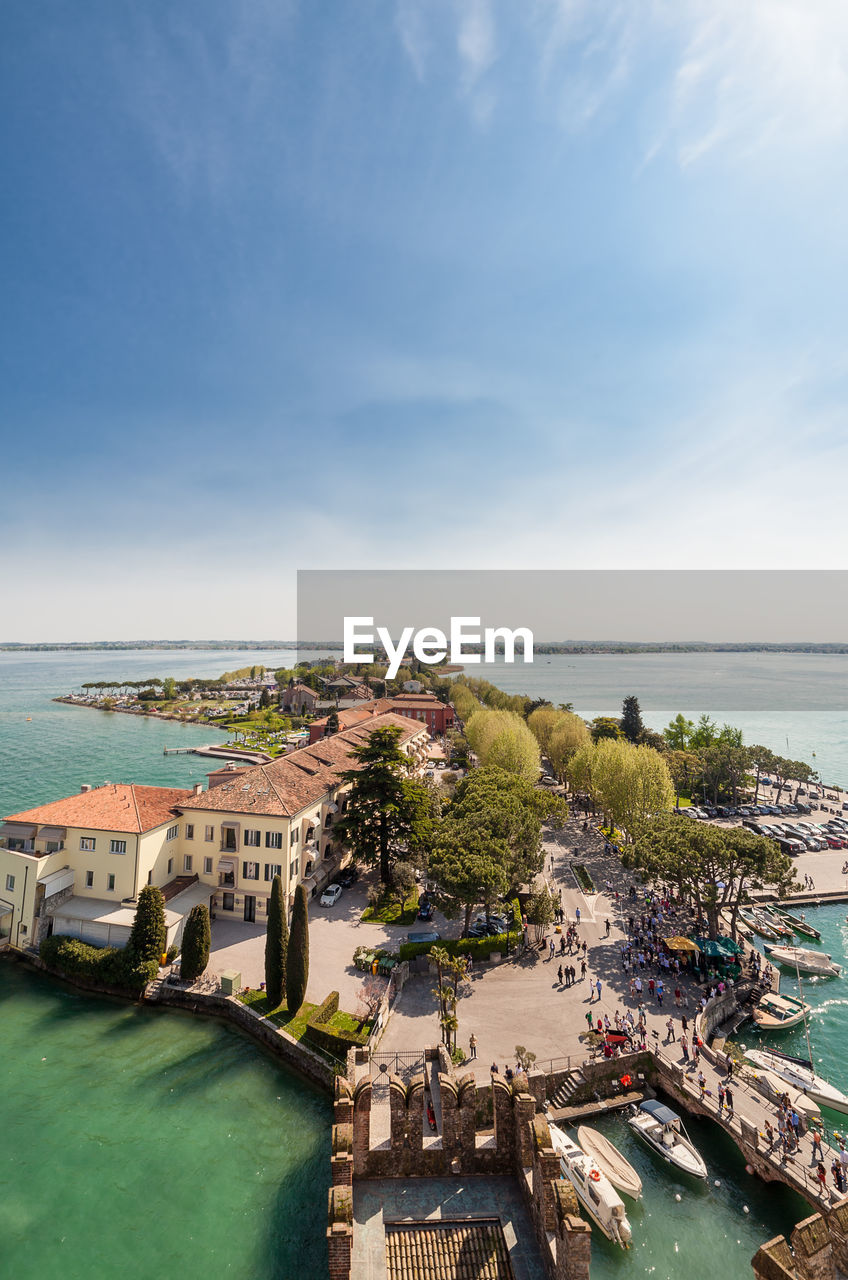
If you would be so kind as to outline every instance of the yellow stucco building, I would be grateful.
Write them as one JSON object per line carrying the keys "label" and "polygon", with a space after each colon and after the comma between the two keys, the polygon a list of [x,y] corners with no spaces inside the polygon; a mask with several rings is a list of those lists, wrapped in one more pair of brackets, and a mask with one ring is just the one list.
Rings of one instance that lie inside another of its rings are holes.
{"label": "yellow stucco building", "polygon": [[185,918],[196,903],[205,902],[213,913],[264,923],[272,880],[279,873],[288,902],[299,882],[316,894],[338,870],[344,851],[333,837],[333,823],[345,809],[347,787],[339,776],[352,766],[351,748],[364,742],[376,728],[394,726],[400,731],[400,747],[418,768],[426,757],[430,735],[424,727],[394,714],[384,714],[264,765],[221,770],[211,775],[209,788],[180,789],[114,783],[82,790],[79,794],[6,817],[0,831],[0,939],[19,949],[35,948],[48,933],[69,934],[100,945],[123,945],[129,936],[137,894],[147,883],[161,887],[165,896],[169,944],[179,943]]}

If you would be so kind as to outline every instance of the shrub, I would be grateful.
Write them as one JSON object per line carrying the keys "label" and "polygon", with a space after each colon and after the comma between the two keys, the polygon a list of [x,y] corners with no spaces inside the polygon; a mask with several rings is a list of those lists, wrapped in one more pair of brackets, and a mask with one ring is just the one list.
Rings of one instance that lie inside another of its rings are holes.
{"label": "shrub", "polygon": [[587,893],[595,893],[595,888],[590,875],[586,867],[581,863],[571,863],[572,870],[576,880],[581,890]]}
{"label": "shrub", "polygon": [[166,950],[167,940],[167,931],[164,913],[164,898],[160,889],[155,886],[145,886],[138,895],[138,902],[127,948],[131,953],[141,961],[156,960],[157,966],[161,956]]}
{"label": "shrub", "polygon": [[208,965],[211,940],[211,928],[208,908],[203,904],[197,904],[192,908],[184,929],[180,977],[186,981],[193,981],[202,974]]}
{"label": "shrub", "polygon": [[301,884],[297,886],[295,893],[290,934],[287,948],[286,1002],[289,1013],[294,1014],[302,1005],[305,997],[308,981],[309,961],[308,904],[305,887]]}
{"label": "shrub", "polygon": [[273,881],[268,907],[266,930],[265,955],[265,978],[267,998],[271,1007],[275,1008],[281,1004],[286,990],[287,976],[287,955],[289,941],[287,915],[280,875],[276,875]]}
{"label": "shrub", "polygon": [[166,954],[166,959],[167,963],[172,963],[180,953],[180,947],[174,943],[168,950]]}
{"label": "shrub", "polygon": [[42,941],[38,954],[47,967],[68,977],[120,988],[134,992],[142,990],[158,974],[158,960],[141,961],[125,948],[99,948],[64,935],[55,935]]}
{"label": "shrub", "polygon": [[330,993],[312,1015],[310,1019],[310,1024],[321,1025],[328,1023],[337,1012],[339,1007],[339,993],[335,991]]}

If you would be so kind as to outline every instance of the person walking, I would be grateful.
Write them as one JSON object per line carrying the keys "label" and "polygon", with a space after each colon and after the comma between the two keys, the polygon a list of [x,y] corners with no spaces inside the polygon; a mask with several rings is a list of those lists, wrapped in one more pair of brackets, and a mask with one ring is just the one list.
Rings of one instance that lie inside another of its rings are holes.
{"label": "person walking", "polygon": [[587,963],[584,957],[581,961],[581,980],[586,977],[587,967]]}
{"label": "person walking", "polygon": [[596,981],[595,985],[597,992],[597,997],[599,1002],[601,1001],[602,991],[602,983],[599,977]]}
{"label": "person walking", "polygon": [[580,907],[578,906],[575,913],[576,917],[576,921],[579,926],[581,917]]}
{"label": "person walking", "polygon": [[666,1023],[666,1043],[673,1042],[674,1038],[674,1025],[673,1020],[670,1016]]}
{"label": "person walking", "polygon": [[469,1039],[469,1053],[470,1059],[476,1059],[477,1053],[477,1039],[473,1031]]}
{"label": "person walking", "polygon": [[558,981],[560,988],[563,984],[564,976],[562,963],[558,968]]}
{"label": "person walking", "polygon": [[721,1115],[725,1102],[725,1090],[722,1084],[719,1083],[717,1092],[718,1100],[718,1107],[719,1115]]}
{"label": "person walking", "polygon": [[697,1080],[698,1086],[699,1087],[701,1100],[704,1102],[706,1090],[706,1079],[703,1072],[699,1072]]}
{"label": "person walking", "polygon": [[607,917],[605,928],[605,936],[609,938],[610,932],[610,921]]}
{"label": "person walking", "polygon": [[821,1139],[820,1135],[815,1128],[812,1132],[812,1158],[811,1163],[814,1164],[821,1161],[822,1154]]}
{"label": "person walking", "polygon": [[594,1023],[593,1022],[593,1017],[592,1013],[587,1011],[586,1015],[585,1015],[588,1027],[590,1031],[593,1030]]}
{"label": "person walking", "polygon": [[555,955],[555,943],[553,937],[549,941],[549,959],[552,960]]}
{"label": "person walking", "polygon": [[689,1064],[689,1053],[687,1035],[682,1034],[679,1041],[681,1046],[684,1063]]}
{"label": "person walking", "polygon": [[730,1087],[726,1085],[724,1093],[728,1114],[732,1118],[734,1110],[733,1094]]}

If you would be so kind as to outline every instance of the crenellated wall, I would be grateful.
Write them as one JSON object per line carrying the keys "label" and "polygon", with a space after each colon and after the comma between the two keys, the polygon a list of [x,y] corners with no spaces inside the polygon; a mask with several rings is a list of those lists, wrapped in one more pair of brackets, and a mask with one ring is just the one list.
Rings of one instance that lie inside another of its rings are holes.
{"label": "crenellated wall", "polygon": [[[478,1089],[472,1073],[457,1077],[447,1057],[429,1049],[424,1060],[437,1068],[441,1123],[439,1136],[433,1137],[425,1124],[426,1082],[422,1073],[405,1082],[394,1074],[388,1081],[389,1137],[372,1145],[373,1089],[370,1075],[363,1076],[354,1086],[349,1077],[336,1078],[327,1237],[330,1250],[330,1280],[349,1280],[353,1241],[352,1193],[357,1181],[390,1178],[423,1178],[514,1175],[519,1181],[533,1222],[539,1250],[550,1280],[588,1280],[591,1228],[580,1217],[572,1188],[560,1178],[559,1159],[553,1148],[549,1128],[522,1076],[511,1082],[495,1073],[490,1084],[494,1133],[477,1134]],[[355,1058],[350,1057],[350,1076],[354,1076]]]}

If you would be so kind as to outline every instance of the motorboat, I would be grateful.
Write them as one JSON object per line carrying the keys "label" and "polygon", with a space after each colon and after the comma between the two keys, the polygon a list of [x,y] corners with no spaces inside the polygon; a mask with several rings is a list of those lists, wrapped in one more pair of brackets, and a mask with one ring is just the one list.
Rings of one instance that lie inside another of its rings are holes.
{"label": "motorboat", "polygon": [[629,1248],[632,1240],[632,1231],[626,1215],[625,1205],[609,1180],[592,1156],[583,1151],[564,1131],[553,1123],[549,1123],[552,1145],[559,1157],[562,1176],[571,1183],[582,1206],[592,1220],[606,1237],[623,1248]]}
{"label": "motorboat", "polygon": [[749,1067],[745,1067],[746,1072],[758,1082],[759,1091],[764,1092],[776,1105],[784,1095],[788,1096],[791,1107],[811,1119],[820,1119],[821,1113],[818,1105],[810,1096],[799,1091],[769,1071],[765,1070],[754,1071]]}
{"label": "motorboat", "polygon": [[798,970],[803,973],[818,976],[839,976],[841,971],[840,966],[834,963],[830,955],[822,952],[798,947],[790,947],[765,944],[763,948],[771,960],[793,970]]}
{"label": "motorboat", "polygon": [[668,1107],[654,1099],[643,1101],[636,1112],[628,1118],[628,1125],[663,1159],[680,1170],[697,1178],[706,1179],[707,1169],[702,1157],[686,1133],[679,1116]]}
{"label": "motorboat", "polygon": [[848,1115],[848,1096],[813,1071],[812,1061],[783,1054],[776,1050],[749,1050],[745,1056],[756,1066],[771,1073],[808,1096],[819,1105]]}
{"label": "motorboat", "polygon": [[799,1025],[810,1011],[810,1007],[798,998],[769,992],[763,995],[753,1013],[753,1019],[760,1031],[781,1031]]}
{"label": "motorboat", "polygon": [[588,1126],[580,1126],[577,1131],[578,1142],[582,1149],[593,1158],[598,1166],[615,1188],[635,1200],[640,1199],[642,1194],[642,1183],[639,1175],[610,1140],[597,1130]]}

